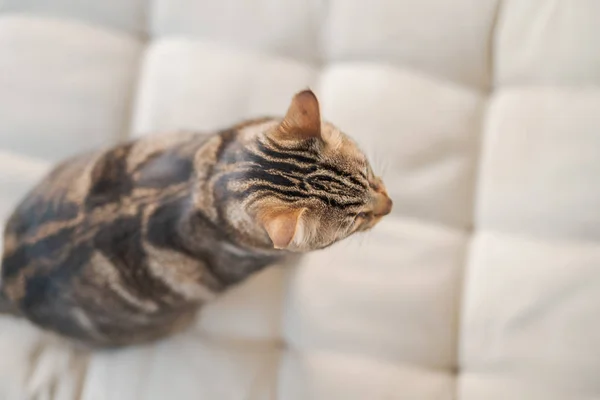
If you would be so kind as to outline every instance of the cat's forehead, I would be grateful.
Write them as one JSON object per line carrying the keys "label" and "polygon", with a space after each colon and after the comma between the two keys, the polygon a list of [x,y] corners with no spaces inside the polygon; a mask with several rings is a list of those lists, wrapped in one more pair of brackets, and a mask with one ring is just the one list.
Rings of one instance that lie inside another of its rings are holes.
{"label": "cat's forehead", "polygon": [[337,155],[349,160],[362,164],[367,162],[365,155],[356,142],[350,137],[344,133],[334,125],[328,122],[323,122],[321,126],[322,136],[327,144],[326,148],[327,148],[331,155]]}
{"label": "cat's forehead", "polygon": [[[368,163],[365,155],[355,141],[330,122],[324,121],[321,124],[321,135],[326,144],[320,151],[322,157],[334,162],[339,161],[346,165],[351,164],[356,164],[359,168]],[[248,140],[252,141],[261,136],[266,132],[270,132],[277,128],[281,121],[273,119],[262,120],[250,121],[238,127],[240,133],[242,134],[240,138],[243,141]]]}

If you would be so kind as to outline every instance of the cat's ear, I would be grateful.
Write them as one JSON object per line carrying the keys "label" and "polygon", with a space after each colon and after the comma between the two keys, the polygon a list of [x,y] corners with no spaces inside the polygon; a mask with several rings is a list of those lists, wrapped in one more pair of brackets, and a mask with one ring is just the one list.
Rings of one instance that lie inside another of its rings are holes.
{"label": "cat's ear", "polygon": [[276,249],[286,249],[302,234],[303,228],[301,218],[306,209],[305,208],[297,209],[290,208],[288,209],[276,210],[263,213],[259,216],[260,221],[267,232]]}
{"label": "cat's ear", "polygon": [[314,138],[321,138],[321,120],[319,107],[319,103],[315,94],[310,90],[305,90],[296,94],[293,98],[285,117],[277,129],[277,134],[283,139],[289,139],[302,140]]}

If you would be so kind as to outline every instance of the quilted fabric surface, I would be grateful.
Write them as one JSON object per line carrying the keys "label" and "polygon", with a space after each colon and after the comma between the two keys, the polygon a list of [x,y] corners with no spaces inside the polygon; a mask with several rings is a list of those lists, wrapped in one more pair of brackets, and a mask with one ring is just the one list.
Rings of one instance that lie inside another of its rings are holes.
{"label": "quilted fabric surface", "polygon": [[292,94],[310,85],[320,97],[324,116],[361,142],[384,177],[395,204],[394,213],[370,233],[306,257],[298,267],[268,269],[205,308],[193,329],[172,339],[149,346],[109,353],[85,354],[50,340],[28,324],[6,317],[0,318],[0,399],[115,400],[209,399],[356,400],[400,399],[516,400],[583,400],[600,398],[600,29],[600,3],[596,0],[285,0],[0,0],[0,220],[5,219],[16,202],[57,160],[78,152],[158,131],[187,128],[209,130],[227,126],[246,117],[284,113]]}

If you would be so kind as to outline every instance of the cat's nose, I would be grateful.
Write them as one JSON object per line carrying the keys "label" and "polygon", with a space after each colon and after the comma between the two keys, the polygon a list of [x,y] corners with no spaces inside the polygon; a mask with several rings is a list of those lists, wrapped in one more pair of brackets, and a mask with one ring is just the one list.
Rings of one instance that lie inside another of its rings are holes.
{"label": "cat's nose", "polygon": [[378,198],[375,206],[374,213],[377,216],[384,216],[390,214],[391,211],[393,207],[393,203],[391,199],[388,195],[384,194],[378,194]]}
{"label": "cat's nose", "polygon": [[393,207],[393,202],[389,196],[381,178],[375,178],[375,183],[372,187],[375,191],[374,195],[375,199],[375,206],[373,211],[376,216],[381,217],[390,214]]}
{"label": "cat's nose", "polygon": [[387,215],[391,213],[393,206],[393,202],[390,197],[386,196],[384,202],[383,211],[383,215]]}

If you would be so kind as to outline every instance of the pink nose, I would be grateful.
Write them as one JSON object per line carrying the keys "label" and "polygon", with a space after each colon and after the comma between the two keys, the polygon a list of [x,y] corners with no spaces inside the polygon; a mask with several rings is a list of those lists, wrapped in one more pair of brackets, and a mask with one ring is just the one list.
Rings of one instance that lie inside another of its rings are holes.
{"label": "pink nose", "polygon": [[377,216],[383,216],[388,215],[391,211],[393,207],[393,203],[391,199],[387,195],[383,194],[379,194],[378,197],[377,202],[375,206],[374,213]]}
{"label": "pink nose", "polygon": [[383,215],[387,215],[391,212],[393,205],[392,199],[386,196],[385,201],[384,199],[384,204],[382,212]]}

